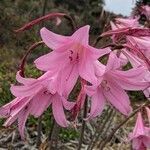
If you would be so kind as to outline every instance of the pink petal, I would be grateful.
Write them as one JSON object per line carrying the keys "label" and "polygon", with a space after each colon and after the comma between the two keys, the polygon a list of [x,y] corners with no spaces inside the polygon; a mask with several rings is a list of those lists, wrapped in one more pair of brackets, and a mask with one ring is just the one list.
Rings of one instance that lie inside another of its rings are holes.
{"label": "pink petal", "polygon": [[8,127],[9,126],[17,120],[18,116],[18,114],[14,115],[16,116],[10,117],[8,118],[3,125],[3,126]]}
{"label": "pink petal", "polygon": [[131,138],[135,138],[141,135],[145,135],[144,125],[141,113],[139,112],[138,111],[138,116],[136,122],[136,124],[133,131],[133,137]]}
{"label": "pink petal", "polygon": [[94,60],[99,58],[111,52],[111,49],[109,48],[99,49],[89,46],[88,49],[90,56],[91,54],[92,59],[94,59]]}
{"label": "pink petal", "polygon": [[85,53],[85,55],[84,53],[82,59],[79,63],[79,67],[78,65],[79,71],[79,75],[84,79],[89,82],[93,84],[97,84],[97,78],[95,74],[95,71],[94,60],[91,59],[90,55],[87,54],[89,53]]}
{"label": "pink petal", "polygon": [[116,25],[111,21],[110,20],[111,29],[113,30],[118,29]]}
{"label": "pink petal", "polygon": [[96,76],[101,77],[104,75],[106,68],[106,66],[101,63],[97,60],[97,61],[94,62],[94,68]]}
{"label": "pink petal", "polygon": [[68,64],[60,71],[59,76],[60,74],[60,79],[58,85],[60,89],[59,92],[60,90],[60,94],[62,94],[62,93],[67,96],[69,95],[76,83],[79,76],[78,67],[78,65],[76,64]]}
{"label": "pink petal", "polygon": [[62,127],[67,127],[68,125],[68,123],[66,119],[63,107],[63,104],[60,96],[59,95],[55,95],[52,100],[52,109],[54,117],[57,123]]}
{"label": "pink petal", "polygon": [[23,111],[19,113],[18,120],[18,126],[19,132],[21,136],[22,139],[26,138],[24,136],[24,134],[25,124],[29,114],[30,113],[26,110],[21,110]]}
{"label": "pink petal", "polygon": [[145,149],[140,149],[140,148],[142,144],[142,139],[136,138],[134,140],[133,138],[132,145],[133,149],[136,150],[143,150]]}
{"label": "pink petal", "polygon": [[47,54],[40,57],[34,61],[35,64],[37,68],[43,71],[47,71],[51,70],[52,72],[52,69],[55,73],[56,70],[62,69],[61,68],[64,63],[65,62],[69,61],[69,57],[67,53],[67,51],[63,53],[59,53],[59,52],[54,51],[52,52]]}
{"label": "pink petal", "polygon": [[133,67],[138,67],[142,65],[143,63],[144,65],[144,61],[142,60],[138,57],[132,53],[125,49],[122,50],[122,51],[125,56],[126,56]]}
{"label": "pink petal", "polygon": [[31,114],[36,117],[37,117],[41,116],[44,112],[45,111],[46,111],[49,106],[50,105],[52,101],[51,98],[51,94],[45,93],[45,94],[41,92],[45,92],[43,91],[42,91],[35,95],[31,102],[29,106],[31,108],[29,109]]}
{"label": "pink petal", "polygon": [[105,102],[106,104],[105,99],[101,90],[100,88],[98,91],[97,89],[97,92],[92,96],[91,103],[91,110],[88,118],[92,118],[97,116],[101,114],[105,106]]}
{"label": "pink petal", "polygon": [[139,68],[135,68],[125,71],[115,70],[115,72],[112,72],[118,76],[121,76],[119,77],[130,79],[139,80],[143,79],[146,74],[147,69],[144,67],[137,67]]}
{"label": "pink petal", "polygon": [[20,71],[18,71],[16,75],[16,80],[20,83],[25,84],[23,85],[30,84],[34,84],[36,81],[36,79],[30,78],[25,78],[20,75]]}
{"label": "pink petal", "polygon": [[111,52],[109,56],[109,57],[106,67],[106,71],[113,70],[120,68],[121,64],[119,59],[114,52]]}
{"label": "pink petal", "polygon": [[19,103],[17,102],[21,100],[17,98],[16,98],[7,104],[1,107],[0,108],[0,117],[8,117],[10,114],[10,109],[17,103]]}
{"label": "pink petal", "polygon": [[122,89],[118,86],[114,85],[116,84],[109,83],[109,88],[111,88],[107,90],[109,91],[103,90],[103,91],[106,98],[108,102],[110,102],[118,111],[127,116],[131,113],[132,109],[132,106],[131,108],[129,98],[128,96],[123,89]]}
{"label": "pink petal", "polygon": [[137,18],[133,19],[134,18],[117,18],[115,19],[118,25],[118,23],[124,26],[125,27],[133,27],[131,28],[135,27],[139,27],[139,23]]}
{"label": "pink petal", "polygon": [[97,91],[97,85],[92,85],[94,86],[85,86],[85,92],[86,92],[88,96],[93,96]]}
{"label": "pink petal", "polygon": [[89,40],[89,31],[90,27],[91,26],[87,25],[85,26],[84,26],[78,29],[71,37],[72,40],[77,43],[81,43],[81,44],[86,46],[87,44],[88,46]]}
{"label": "pink petal", "polygon": [[142,81],[142,78],[141,81],[139,80],[131,80],[130,78],[126,78],[122,76],[116,75],[118,74],[114,75],[116,74],[111,74],[112,76],[112,81],[117,85],[121,87],[126,90],[142,90],[146,89],[149,85],[149,83],[147,82]]}
{"label": "pink petal", "polygon": [[4,124],[4,126],[10,126],[18,117],[20,112],[24,110],[24,109],[28,104],[30,100],[31,99],[24,98],[23,99],[19,99],[18,103],[16,103],[12,108],[11,106],[10,116],[6,121]]}
{"label": "pink petal", "polygon": [[150,109],[147,107],[145,107],[146,109],[148,120],[150,124]]}
{"label": "pink petal", "polygon": [[61,97],[63,105],[66,110],[70,110],[74,107],[75,103],[76,102],[71,102],[66,100],[66,99],[62,97],[62,99]]}
{"label": "pink petal", "polygon": [[34,95],[36,93],[41,90],[42,86],[42,85],[37,84],[33,84],[32,86],[32,84],[28,86],[18,86],[12,85],[10,89],[12,94],[17,97],[25,97]]}
{"label": "pink petal", "polygon": [[129,62],[127,57],[121,52],[119,57],[121,65],[122,66],[128,65],[126,64]]}
{"label": "pink petal", "polygon": [[102,34],[101,33],[102,38],[103,36],[107,36],[115,34],[120,34],[120,35],[128,32],[130,28],[128,27],[124,27],[126,28],[123,28],[112,30],[105,32]]}
{"label": "pink petal", "polygon": [[50,48],[54,50],[57,49],[66,44],[69,38],[69,37],[56,34],[50,31],[44,27],[44,29],[43,27],[40,31],[41,37],[45,44]]}
{"label": "pink petal", "polygon": [[147,99],[150,100],[150,88],[149,88],[145,90],[144,89],[144,94]]}
{"label": "pink petal", "polygon": [[143,142],[146,147],[146,148],[150,148],[150,137],[146,137],[146,135],[143,139]]}

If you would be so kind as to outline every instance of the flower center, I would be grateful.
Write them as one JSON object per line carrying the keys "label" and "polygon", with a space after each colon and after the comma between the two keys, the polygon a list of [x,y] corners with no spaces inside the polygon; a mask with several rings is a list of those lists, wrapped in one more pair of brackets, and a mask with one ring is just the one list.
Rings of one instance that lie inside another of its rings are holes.
{"label": "flower center", "polygon": [[74,62],[78,62],[80,58],[82,50],[83,50],[83,46],[79,44],[76,44],[75,46],[70,49],[69,50],[69,59],[71,63]]}
{"label": "flower center", "polygon": [[103,80],[100,85],[101,85],[101,86],[105,91],[109,91],[110,89],[109,85],[108,84],[107,80]]}
{"label": "flower center", "polygon": [[46,89],[43,93],[47,95],[51,95],[51,93],[47,90]]}

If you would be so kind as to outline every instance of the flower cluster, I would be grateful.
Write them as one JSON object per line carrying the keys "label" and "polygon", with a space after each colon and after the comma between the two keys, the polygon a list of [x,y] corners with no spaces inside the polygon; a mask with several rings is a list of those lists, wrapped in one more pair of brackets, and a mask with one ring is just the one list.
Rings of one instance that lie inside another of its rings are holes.
{"label": "flower cluster", "polygon": [[[149,98],[150,90],[150,29],[144,27],[138,23],[138,18],[117,18],[115,22],[111,22],[111,30],[108,31],[102,34],[101,37],[110,36],[112,42],[116,47],[109,46],[105,48],[95,48],[89,45],[89,34],[90,26],[88,25],[82,27],[77,30],[70,36],[65,36],[56,34],[44,27],[40,31],[41,38],[45,45],[51,50],[49,53],[38,58],[34,61],[36,68],[44,72],[42,76],[36,79],[32,78],[26,78],[21,76],[21,71],[18,71],[16,77],[18,84],[16,85],[12,85],[10,90],[15,97],[14,100],[0,108],[0,116],[7,119],[4,125],[8,126],[17,120],[20,134],[24,139],[24,131],[25,123],[29,115],[33,115],[35,118],[41,116],[46,109],[51,106],[54,118],[59,125],[66,128],[69,124],[69,121],[66,117],[64,110],[73,111],[77,119],[77,115],[82,108],[86,100],[86,95],[89,96],[89,111],[86,120],[93,118],[101,114],[106,104],[112,105],[117,110],[124,115],[127,116],[132,112],[132,109],[129,97],[126,91],[143,91],[146,97]],[[80,82],[82,87],[76,100],[69,100],[69,96],[77,83]],[[142,123],[140,115],[139,115],[136,128]],[[129,62],[132,67],[126,71],[124,68]],[[107,58],[106,64],[99,61],[99,59],[103,58]],[[146,129],[145,130],[141,124],[142,131],[141,135],[145,135]],[[133,133],[131,140],[138,136]],[[122,46],[122,48],[118,48],[118,44]],[[135,128],[134,132],[138,132]]]}

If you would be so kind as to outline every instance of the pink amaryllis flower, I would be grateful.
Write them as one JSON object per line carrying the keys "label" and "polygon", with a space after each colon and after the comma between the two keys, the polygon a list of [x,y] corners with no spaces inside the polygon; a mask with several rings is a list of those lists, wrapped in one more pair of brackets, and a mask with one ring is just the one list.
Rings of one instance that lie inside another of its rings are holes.
{"label": "pink amaryllis flower", "polygon": [[141,113],[139,111],[137,119],[136,124],[132,133],[129,134],[129,139],[132,140],[132,146],[134,150],[147,150],[145,149],[150,148],[150,128],[145,127],[143,121]]}
{"label": "pink amaryllis flower", "polygon": [[[148,71],[145,72],[145,76],[143,76],[143,81],[147,81],[145,82],[150,83],[150,73],[147,63],[143,60],[138,57],[138,56],[133,53],[128,51],[127,49],[123,49],[122,52],[126,57],[133,67],[133,68],[137,68],[142,66],[146,68],[144,69]],[[147,99],[150,99],[150,87],[149,87],[143,91],[145,96],[146,96]]]}
{"label": "pink amaryllis flower", "polygon": [[125,91],[126,90],[142,90],[146,88],[149,84],[146,82],[142,82],[142,78],[143,78],[145,72],[145,68],[143,67],[135,68],[125,71],[121,71],[120,68],[120,59],[112,52],[109,57],[106,67],[98,62],[97,61],[95,65],[96,69],[96,75],[99,81],[99,84],[97,85],[90,86],[86,86],[86,91],[89,96],[91,96],[91,109],[89,117],[95,117],[101,113],[107,101],[111,104],[124,115],[129,115],[132,109],[130,105],[129,97],[128,96]]}
{"label": "pink amaryllis flower", "polygon": [[144,54],[145,52],[146,56],[147,54],[150,60],[150,49],[149,51],[150,41],[149,36],[141,37],[139,37],[127,36],[127,42],[130,41],[135,47],[137,45],[143,52]]}
{"label": "pink amaryllis flower", "polygon": [[140,48],[138,47],[140,46],[135,45],[135,46],[130,42],[131,43],[127,42],[129,43],[123,45],[126,47],[129,51],[130,49],[131,54],[132,52],[133,57],[137,57],[140,63],[144,65],[142,66],[145,66],[149,71],[150,69],[150,61],[148,57],[147,59],[148,56],[144,54]]}
{"label": "pink amaryllis flower", "polygon": [[[125,33],[129,31],[129,29],[136,28],[134,27],[139,27],[138,18],[133,19],[131,18],[117,18],[116,17],[115,22],[110,21],[111,29],[113,29],[107,32],[106,31],[106,35],[110,33],[114,33],[112,34],[112,38],[113,42],[115,42],[119,40],[121,37],[121,39],[124,38]],[[105,36],[105,33],[103,33],[102,36]]]}
{"label": "pink amaryllis flower", "polygon": [[115,23],[111,22],[109,23],[111,23],[111,27],[112,29],[101,34],[100,37],[107,36],[113,36],[113,41],[115,41],[115,42],[119,40],[120,42],[120,39],[126,39],[127,34],[128,35],[136,37],[143,37],[150,36],[150,29],[148,28],[144,28],[144,27],[139,25],[138,20],[138,18],[133,19],[131,18],[124,19],[122,18],[117,18]]}
{"label": "pink amaryllis flower", "polygon": [[136,55],[130,51],[126,48],[122,49],[121,52],[125,55],[123,56],[127,56],[126,57],[131,64],[134,69],[135,66],[135,68],[139,67],[144,66],[147,68],[147,66],[143,60],[141,59]]}
{"label": "pink amaryllis flower", "polygon": [[73,35],[69,36],[64,36],[56,34],[50,31],[45,28],[42,28],[40,32],[41,34],[42,39],[46,45],[54,51],[51,52],[35,60],[36,67],[41,70],[46,71],[50,70],[51,71],[55,72],[56,71],[62,70],[63,71],[62,76],[63,74],[62,80],[61,80],[63,84],[67,81],[70,88],[74,86],[79,75],[84,79],[90,82],[91,83],[95,84],[97,83],[97,79],[94,73],[94,61],[98,59],[101,56],[106,54],[110,52],[110,50],[106,49],[97,49],[93,47],[89,46],[89,30],[90,26],[86,24],[86,26],[79,28]]}
{"label": "pink amaryllis flower", "polygon": [[122,28],[131,27],[131,28],[138,27],[140,26],[138,20],[140,18],[116,18],[115,21],[115,23],[118,28]]}
{"label": "pink amaryllis flower", "polygon": [[150,6],[146,5],[142,6],[141,6],[140,10],[142,15],[143,13],[149,21],[150,19]]}
{"label": "pink amaryllis flower", "polygon": [[52,72],[48,72],[43,75],[37,79],[29,78],[25,78],[21,77],[19,71],[16,76],[17,81],[22,84],[20,85],[13,85],[11,86],[11,90],[12,94],[16,97],[13,101],[5,105],[0,108],[0,116],[6,118],[8,118],[5,123],[4,126],[8,126],[10,125],[17,120],[18,120],[18,124],[19,130],[20,133],[22,138],[24,138],[24,131],[25,123],[27,119],[30,114],[36,117],[37,117],[41,116],[44,111],[48,108],[51,103],[52,107],[52,110],[54,117],[56,121],[60,126],[64,127],[68,126],[68,122],[66,119],[63,108],[67,109],[67,110],[71,109],[74,105],[74,103],[72,102],[68,102],[65,97],[60,96],[57,92],[57,87],[58,81],[56,76],[52,76]]}

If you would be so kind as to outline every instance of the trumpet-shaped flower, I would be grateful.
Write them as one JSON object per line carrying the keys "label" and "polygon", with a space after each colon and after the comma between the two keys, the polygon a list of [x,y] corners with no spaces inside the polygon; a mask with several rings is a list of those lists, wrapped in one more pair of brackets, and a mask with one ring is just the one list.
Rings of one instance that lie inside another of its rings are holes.
{"label": "trumpet-shaped flower", "polygon": [[6,118],[8,118],[5,123],[4,125],[7,126],[11,125],[14,121],[18,120],[18,127],[22,138],[24,138],[24,131],[25,123],[29,115],[30,114],[36,117],[37,117],[41,116],[44,111],[48,108],[51,103],[52,106],[52,110],[54,117],[56,121],[60,126],[65,127],[68,125],[68,121],[66,119],[63,108],[70,109],[74,106],[74,102],[69,102],[63,97],[58,94],[56,88],[57,90],[57,86],[58,82],[56,77],[51,77],[52,72],[48,72],[43,75],[37,79],[29,78],[25,78],[21,77],[19,71],[16,76],[16,78],[21,85],[13,85],[11,86],[11,90],[12,94],[16,97],[13,101],[0,108],[0,116]]}
{"label": "trumpet-shaped flower", "polygon": [[115,23],[118,28],[122,28],[129,27],[134,28],[135,27],[139,27],[139,25],[138,18],[132,19],[134,18],[116,18],[115,20],[116,22]]}
{"label": "trumpet-shaped flower", "polygon": [[62,72],[63,77],[62,77],[60,82],[64,83],[63,84],[67,81],[70,88],[72,88],[77,80],[77,79],[79,75],[84,79],[88,81],[93,84],[97,84],[97,79],[94,73],[94,62],[101,56],[106,54],[110,52],[110,50],[106,49],[97,49],[93,47],[89,46],[89,28],[90,28],[87,24],[87,26],[82,27],[76,31],[73,35],[69,36],[64,36],[56,34],[50,31],[45,28],[42,28],[40,32],[41,34],[42,39],[46,45],[54,51],[51,52],[43,56],[42,56],[36,60],[35,61],[36,66],[41,70],[46,71],[58,71],[62,70],[63,74]]}
{"label": "trumpet-shaped flower", "polygon": [[150,20],[150,6],[146,5],[140,7],[142,8],[140,9],[141,13],[145,15],[148,20]]}
{"label": "trumpet-shaped flower", "polygon": [[[127,36],[127,44],[132,45],[134,47],[135,55],[137,52],[137,54],[141,59],[146,60],[144,59],[150,60],[150,51],[149,46],[150,48],[150,42],[149,37],[139,37]],[[149,60],[149,64],[150,66],[150,62]]]}
{"label": "trumpet-shaped flower", "polygon": [[120,68],[120,59],[112,52],[109,57],[106,67],[98,62],[97,61],[95,65],[96,69],[96,74],[99,80],[99,84],[97,85],[90,86],[86,86],[86,91],[89,96],[91,96],[91,110],[89,118],[90,117],[95,117],[102,112],[103,109],[106,103],[107,102],[111,103],[114,107],[122,113],[122,114],[127,115],[131,112],[132,108],[131,109],[129,98],[125,91],[126,90],[143,90],[150,84],[146,82],[142,82],[142,79],[145,73],[145,67],[135,68],[125,71],[121,71]]}
{"label": "trumpet-shaped flower", "polygon": [[150,128],[145,127],[143,121],[142,117],[140,112],[139,111],[135,127],[134,128],[133,133],[130,133],[129,138],[131,141],[132,139],[132,146],[134,150],[147,150],[145,149],[150,148]]}

